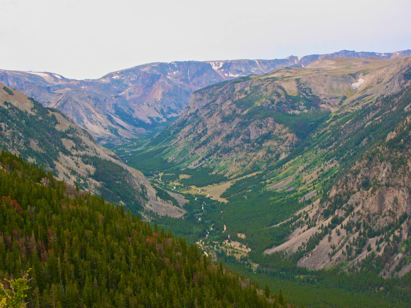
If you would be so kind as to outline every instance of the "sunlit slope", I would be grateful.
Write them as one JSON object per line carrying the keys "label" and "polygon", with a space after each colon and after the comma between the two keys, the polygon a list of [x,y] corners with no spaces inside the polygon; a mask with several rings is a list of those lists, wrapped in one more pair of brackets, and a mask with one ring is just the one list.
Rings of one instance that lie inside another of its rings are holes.
{"label": "sunlit slope", "polygon": [[13,153],[18,154],[30,162],[43,165],[46,169],[51,170],[59,178],[71,184],[76,183],[82,188],[103,196],[108,200],[118,202],[135,211],[139,211],[145,209],[154,211],[160,214],[181,217],[185,211],[157,198],[155,190],[142,173],[126,165],[112,152],[97,144],[89,133],[82,129],[56,109],[45,108],[33,99],[18,91],[0,84],[0,147]]}
{"label": "sunlit slope", "polygon": [[389,60],[384,60],[372,59],[322,59],[309,65],[305,68],[299,67],[279,69],[263,76],[251,76],[207,87],[194,93],[188,106],[177,121],[163,131],[144,147],[143,153],[152,153],[151,158],[161,159],[165,167],[174,166],[181,168],[210,168],[215,172],[229,177],[264,169],[290,155],[305,140],[318,134],[325,123],[332,121],[335,117],[344,112],[351,112],[383,95],[387,95],[399,91],[405,84],[402,74],[410,64],[410,58],[400,58]]}
{"label": "sunlit slope", "polygon": [[[408,224],[408,188],[406,179],[409,175],[406,157],[391,144],[407,124],[407,117],[411,111],[409,98],[411,73],[411,58],[389,60],[369,59],[323,59],[305,68],[291,68],[281,69],[264,76],[253,76],[209,87],[194,93],[191,103],[179,120],[137,152],[130,151],[130,161],[138,167],[138,161],[145,162],[154,170],[156,165],[176,185],[190,185],[195,188],[189,193],[197,193],[224,203],[206,210],[203,216],[211,227],[209,237],[211,243],[237,234],[245,234],[244,238],[236,235],[234,239],[252,250],[245,255],[258,264],[263,253],[287,252],[299,265],[314,269],[328,268],[337,264],[347,264],[347,268],[367,268],[370,263],[380,275],[403,275],[409,271],[405,251],[393,249],[407,243],[408,234],[399,232]],[[364,157],[373,157],[381,151],[379,167],[367,162]],[[408,136],[405,132],[399,140],[406,147]],[[387,269],[381,267],[381,260],[389,261]],[[393,160],[402,167],[392,169]],[[241,175],[256,172],[249,178]],[[386,239],[392,242],[381,244]]]}

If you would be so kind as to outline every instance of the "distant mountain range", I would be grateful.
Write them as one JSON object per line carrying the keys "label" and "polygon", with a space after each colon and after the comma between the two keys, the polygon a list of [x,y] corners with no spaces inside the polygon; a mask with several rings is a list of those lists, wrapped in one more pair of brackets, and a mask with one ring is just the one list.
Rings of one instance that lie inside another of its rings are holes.
{"label": "distant mountain range", "polygon": [[146,150],[155,150],[164,149],[161,155],[168,163],[183,168],[207,167],[229,176],[256,171],[263,167],[272,165],[286,157],[332,113],[353,108],[355,104],[361,105],[381,96],[395,93],[402,88],[404,81],[402,73],[410,65],[410,58],[400,58],[388,60],[372,59],[351,59],[345,58],[331,59],[323,58],[304,67],[281,68],[264,75],[255,75],[209,86],[193,93],[190,102],[177,120],[152,139],[146,146]]}
{"label": "distant mountain range", "polygon": [[[395,304],[398,297],[409,303],[409,283],[411,276],[411,79],[411,50],[385,54],[345,51],[330,54],[272,60],[198,61],[147,64],[111,73],[97,80],[72,80],[53,73],[0,71],[0,142],[0,148],[20,156],[28,162],[43,166],[65,184],[72,197],[86,190],[112,201],[177,234],[198,245],[205,254],[244,266],[260,275],[292,281],[291,290],[301,283],[317,288],[333,281],[348,294],[365,291],[385,296]],[[7,175],[16,163],[30,168],[12,155],[1,153],[7,161],[15,161],[0,166],[0,171]],[[38,170],[41,175],[32,185],[55,186],[50,172],[45,178],[43,170]],[[167,247],[153,246],[151,240],[146,245],[161,255]],[[152,137],[146,142],[132,141],[145,134]],[[166,235],[155,226],[153,237]],[[340,303],[340,297],[333,295],[332,302]],[[13,196],[13,187],[3,191]],[[30,205],[30,215],[36,213]]]}
{"label": "distant mountain range", "polygon": [[343,50],[335,53],[320,55],[312,55],[301,57],[291,56],[285,59],[263,60],[192,61],[164,63],[152,63],[110,73],[99,79],[89,80],[79,80],[69,79],[57,74],[45,72],[29,72],[0,70],[0,82],[28,94],[45,106],[55,108],[61,111],[81,127],[87,130],[99,143],[122,143],[128,140],[136,138],[142,134],[156,132],[168,122],[177,118],[189,101],[191,93],[197,90],[213,84],[253,74],[264,74],[281,67],[306,66],[319,59],[340,57],[353,58],[361,58],[374,57],[382,59],[389,59],[411,55],[411,50],[389,53],[361,52]]}

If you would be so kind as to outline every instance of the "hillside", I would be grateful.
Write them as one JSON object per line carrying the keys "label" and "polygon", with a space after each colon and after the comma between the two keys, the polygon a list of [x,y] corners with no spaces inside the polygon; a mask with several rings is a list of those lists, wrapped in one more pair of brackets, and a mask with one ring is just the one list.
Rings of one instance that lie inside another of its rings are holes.
{"label": "hillside", "polygon": [[[303,68],[287,68],[277,70],[262,76],[252,76],[214,85],[195,92],[189,105],[178,120],[143,147],[135,151],[126,147],[117,152],[131,151],[130,163],[136,167],[144,165],[150,167],[142,170],[152,177],[152,181],[162,181],[164,186],[205,198],[203,210],[194,209],[186,215],[207,229],[207,237],[197,237],[203,249],[211,251],[218,246],[217,256],[226,257],[234,256],[237,261],[255,269],[257,264],[278,276],[282,271],[276,268],[281,260],[310,269],[335,269],[355,275],[368,275],[370,286],[388,288],[379,278],[410,277],[409,246],[410,203],[409,190],[410,164],[408,154],[410,103],[411,57],[384,60],[372,58],[364,59],[321,59]],[[173,222],[162,220],[169,226]]]}
{"label": "hillside", "polygon": [[193,93],[191,101],[178,120],[168,127],[145,146],[145,152],[151,152],[170,166],[193,169],[198,167],[209,168],[228,177],[258,171],[272,165],[288,156],[323,123],[341,112],[346,112],[352,108],[374,100],[379,96],[398,92],[405,84],[402,74],[411,63],[411,58],[399,58],[391,60],[367,59],[323,59],[313,63],[304,68],[296,67],[276,70],[266,75],[244,77],[229,82],[213,85]]}
{"label": "hillside", "polygon": [[125,212],[124,208],[107,203],[103,199],[81,191],[66,183],[56,180],[50,173],[26,163],[20,158],[2,151],[0,157],[0,282],[22,276],[29,269],[28,307],[291,307],[281,295],[271,295],[268,288],[263,291],[247,279],[213,262],[194,245],[187,245],[185,241],[148,224]]}
{"label": "hillside", "polygon": [[52,170],[58,178],[72,184],[77,184],[81,188],[103,196],[110,201],[117,202],[136,212],[144,209],[153,211],[162,215],[169,215],[175,217],[180,217],[184,214],[184,210],[158,198],[156,191],[145,177],[138,171],[125,165],[115,154],[96,143],[90,134],[78,126],[56,109],[46,108],[25,94],[0,84],[0,148],[22,156],[27,161],[41,165],[48,170]]}
{"label": "hillside", "polygon": [[[60,110],[93,135],[96,140],[103,142],[123,142],[128,139],[132,139],[147,132],[152,132],[176,118],[186,105],[193,91],[214,83],[253,73],[264,73],[277,66],[268,63],[260,69],[253,61],[241,61],[226,68],[221,66],[226,62],[216,62],[210,63],[202,62],[189,61],[185,62],[157,63],[143,65],[128,69],[111,73],[97,80],[70,80],[56,74],[6,71],[0,71],[0,82],[25,92],[46,106],[56,108]],[[251,66],[248,62],[253,62]],[[231,73],[235,70],[236,74]]]}
{"label": "hillside", "polygon": [[342,57],[357,58],[374,57],[385,59],[403,57],[411,54],[410,50],[392,53],[357,52],[344,50],[336,53],[321,55],[312,55],[301,57],[291,56],[285,59],[263,60],[242,60],[208,61],[203,62],[193,61],[145,64],[131,68],[110,73],[99,79],[91,80],[78,80],[68,79],[58,74],[43,72],[24,72],[0,70],[0,82],[26,93],[47,107],[55,108],[61,111],[81,127],[85,129],[100,143],[124,143],[143,134],[156,132],[178,116],[189,102],[191,93],[197,90],[216,83],[252,74],[264,74],[281,67],[290,67],[295,66],[304,67],[319,59]]}
{"label": "hillside", "polygon": [[352,132],[345,132],[338,136],[338,144],[334,144],[336,153],[343,153],[347,146],[361,142],[357,147],[347,147],[354,150],[345,152],[346,157],[341,157],[339,161],[343,167],[340,173],[325,187],[322,199],[304,209],[294,224],[295,229],[289,240],[281,245],[266,251],[266,253],[281,251],[298,252],[298,264],[312,269],[328,268],[343,262],[348,267],[362,267],[375,270],[384,277],[403,276],[411,271],[411,264],[408,259],[411,247],[409,246],[411,221],[409,217],[411,210],[409,183],[411,162],[409,154],[410,150],[410,117],[411,89],[408,87],[394,95],[385,97],[362,111],[369,116],[354,118],[356,125]]}

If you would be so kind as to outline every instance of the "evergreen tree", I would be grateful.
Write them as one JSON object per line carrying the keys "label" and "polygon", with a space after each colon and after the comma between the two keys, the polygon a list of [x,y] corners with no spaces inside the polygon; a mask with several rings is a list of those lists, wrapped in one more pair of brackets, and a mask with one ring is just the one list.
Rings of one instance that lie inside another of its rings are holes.
{"label": "evergreen tree", "polygon": [[[22,276],[29,268],[31,277],[29,290],[26,278],[10,280],[11,289],[4,286],[2,302],[7,307],[23,307],[26,297],[30,307],[273,307],[268,287],[263,292],[249,282],[245,288],[247,280],[235,273],[223,268],[222,263],[216,265],[194,245],[187,245],[185,240],[159,230],[158,225],[153,228],[147,223],[103,199],[76,189],[61,181],[56,180],[42,168],[38,168],[25,162],[20,158],[2,151],[0,158],[0,277],[4,280]],[[9,295],[16,299],[16,303],[9,304]],[[70,188],[70,194],[65,192]]]}

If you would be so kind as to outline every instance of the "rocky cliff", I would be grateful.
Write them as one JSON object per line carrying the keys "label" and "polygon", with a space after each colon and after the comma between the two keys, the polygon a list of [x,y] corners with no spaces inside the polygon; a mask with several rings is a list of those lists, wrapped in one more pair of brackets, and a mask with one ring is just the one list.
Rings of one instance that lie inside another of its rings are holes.
{"label": "rocky cliff", "polygon": [[[217,186],[203,187],[206,192],[215,187],[220,189],[219,199],[225,202],[212,222],[217,230],[213,236],[225,236],[226,228],[232,234],[245,234],[247,240],[235,239],[248,246],[257,254],[264,251],[266,255],[280,254],[307,268],[320,269],[339,266],[348,271],[370,270],[384,277],[401,276],[411,270],[409,259],[410,193],[411,160],[409,156],[411,97],[411,57],[390,59],[366,58],[322,58],[304,67],[282,68],[261,76],[250,76],[210,86],[193,93],[191,101],[179,119],[136,153],[139,158],[144,156],[164,162],[159,166],[164,173],[193,174],[190,170],[202,170],[207,177],[225,176]],[[190,184],[190,179],[185,179],[184,184]]]}
{"label": "rocky cliff", "polygon": [[354,58],[373,57],[386,59],[411,55],[410,50],[393,53],[373,53],[346,51],[323,55],[313,55],[302,57],[291,56],[285,59],[265,60],[243,60],[209,61],[204,62],[194,61],[163,63],[154,63],[137,66],[129,69],[113,72],[99,79],[91,80],[79,80],[67,79],[60,75],[52,73],[24,72],[0,70],[0,82],[26,93],[47,107],[57,108],[72,119],[81,127],[87,130],[98,141],[104,143],[108,142],[121,143],[134,138],[147,132],[154,132],[176,118],[182,111],[189,101],[192,92],[212,84],[253,74],[264,74],[281,67],[306,66],[312,62],[323,58],[350,57]]}
{"label": "rocky cliff", "polygon": [[153,211],[161,215],[167,215],[175,217],[181,217],[185,211],[157,197],[157,193],[142,173],[126,165],[112,152],[97,144],[89,133],[77,125],[58,110],[44,107],[33,99],[22,93],[0,83],[0,147],[5,150],[21,156],[27,161],[41,165],[53,172],[56,177],[70,184],[77,184],[81,188],[103,196],[108,200],[121,204],[131,209],[135,212],[146,210]]}
{"label": "rocky cliff", "polygon": [[210,86],[193,93],[190,103],[177,120],[157,136],[145,147],[145,151],[156,151],[157,155],[162,157],[170,164],[189,168],[206,167],[228,176],[257,171],[272,165],[290,155],[303,141],[312,136],[320,126],[342,110],[347,110],[371,101],[377,97],[399,91],[405,85],[401,73],[410,63],[410,58],[400,58],[388,60],[372,59],[349,59],[345,58],[333,59],[322,58],[304,68],[298,67],[278,69],[266,75],[244,77],[231,81]]}

